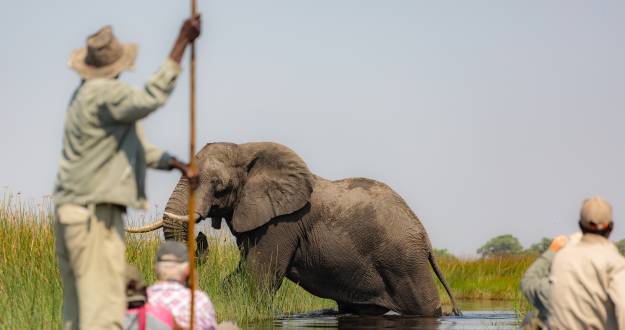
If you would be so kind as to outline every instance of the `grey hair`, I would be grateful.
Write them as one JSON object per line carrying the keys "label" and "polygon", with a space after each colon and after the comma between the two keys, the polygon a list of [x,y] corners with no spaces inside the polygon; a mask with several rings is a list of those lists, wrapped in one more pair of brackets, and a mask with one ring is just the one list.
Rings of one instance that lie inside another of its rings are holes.
{"label": "grey hair", "polygon": [[156,275],[158,280],[167,281],[175,281],[180,282],[184,281],[187,274],[189,265],[188,262],[178,263],[180,262],[166,261],[160,261],[155,264],[155,269]]}

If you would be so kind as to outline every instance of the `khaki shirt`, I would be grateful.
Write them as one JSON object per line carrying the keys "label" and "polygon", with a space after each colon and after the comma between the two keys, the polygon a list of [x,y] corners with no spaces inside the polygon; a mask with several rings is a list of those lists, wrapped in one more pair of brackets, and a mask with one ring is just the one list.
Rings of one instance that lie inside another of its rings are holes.
{"label": "khaki shirt", "polygon": [[67,203],[83,205],[102,203],[111,203],[136,208],[146,208],[145,183],[146,166],[158,169],[168,169],[171,156],[148,143],[144,136],[142,128],[138,121],[147,116],[163,105],[173,90],[180,69],[180,65],[168,58],[161,67],[148,81],[143,89],[136,89],[117,79],[95,79],[83,81],[73,94],[65,119],[62,153],[53,196],[56,206]]}
{"label": "khaki shirt", "polygon": [[548,321],[550,329],[625,329],[625,259],[618,252],[614,244],[602,236],[590,234],[585,234],[579,243],[559,252],[555,256],[551,267],[550,313]]}

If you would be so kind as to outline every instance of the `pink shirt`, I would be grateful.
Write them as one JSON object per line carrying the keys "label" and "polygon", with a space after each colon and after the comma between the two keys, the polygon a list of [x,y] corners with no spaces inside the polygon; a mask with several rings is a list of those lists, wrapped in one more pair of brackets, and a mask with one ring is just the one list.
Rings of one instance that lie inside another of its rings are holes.
{"label": "pink shirt", "polygon": [[[147,288],[148,302],[155,305],[160,305],[169,309],[172,313],[177,324],[184,329],[188,329],[190,325],[190,298],[191,300],[190,290],[179,283],[175,282],[160,281]],[[196,290],[195,293],[195,328],[203,330],[214,330],[216,326],[215,312],[212,303],[206,293]]]}
{"label": "pink shirt", "polygon": [[175,327],[174,318],[171,312],[165,307],[158,305],[154,305],[147,303],[141,307],[127,310],[125,318],[124,329],[131,330],[133,329],[140,330],[148,329],[153,330],[159,330],[174,329]]}

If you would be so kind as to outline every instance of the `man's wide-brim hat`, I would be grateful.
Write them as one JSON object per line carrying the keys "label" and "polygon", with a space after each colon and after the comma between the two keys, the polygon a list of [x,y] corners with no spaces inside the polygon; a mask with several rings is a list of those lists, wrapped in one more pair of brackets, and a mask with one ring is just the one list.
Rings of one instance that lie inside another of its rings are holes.
{"label": "man's wide-brim hat", "polygon": [[74,50],[69,58],[68,65],[78,73],[84,80],[99,78],[113,78],[120,74],[121,72],[132,68],[136,57],[138,48],[137,44],[121,44],[114,35],[111,26],[106,26],[87,38],[86,47]]}

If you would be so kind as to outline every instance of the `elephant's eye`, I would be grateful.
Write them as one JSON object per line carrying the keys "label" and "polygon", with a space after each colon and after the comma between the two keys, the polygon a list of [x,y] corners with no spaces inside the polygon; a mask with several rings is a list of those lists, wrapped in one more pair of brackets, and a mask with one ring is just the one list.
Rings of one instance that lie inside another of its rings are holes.
{"label": "elephant's eye", "polygon": [[216,177],[212,177],[207,180],[210,184],[215,190],[219,190],[219,188],[223,186],[222,180],[220,178]]}

